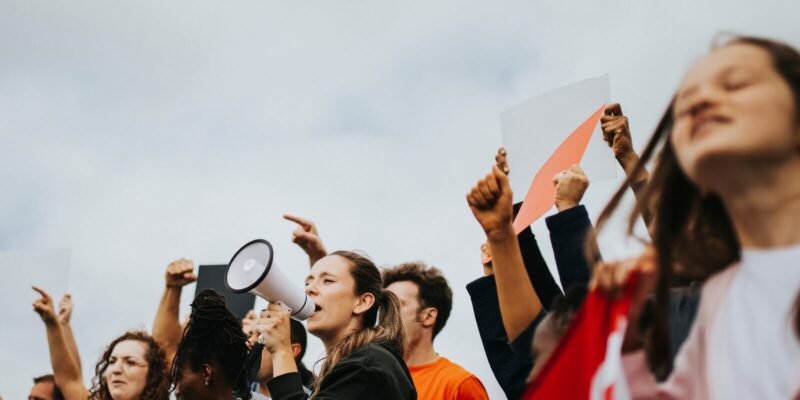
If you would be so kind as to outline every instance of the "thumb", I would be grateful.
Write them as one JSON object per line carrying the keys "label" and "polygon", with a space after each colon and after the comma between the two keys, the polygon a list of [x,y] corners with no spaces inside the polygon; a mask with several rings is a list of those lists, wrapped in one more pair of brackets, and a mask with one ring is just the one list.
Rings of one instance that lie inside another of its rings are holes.
{"label": "thumb", "polygon": [[492,169],[493,174],[497,180],[498,183],[503,194],[511,194],[511,189],[509,184],[508,175],[504,172],[495,164]]}

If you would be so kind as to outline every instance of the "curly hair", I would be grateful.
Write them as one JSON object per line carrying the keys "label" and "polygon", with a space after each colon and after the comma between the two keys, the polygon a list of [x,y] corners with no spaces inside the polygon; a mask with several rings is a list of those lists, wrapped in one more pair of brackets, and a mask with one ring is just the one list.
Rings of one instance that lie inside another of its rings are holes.
{"label": "curly hair", "polygon": [[452,291],[441,271],[435,267],[430,267],[421,261],[404,263],[384,270],[382,276],[384,289],[395,282],[408,281],[412,282],[418,286],[418,298],[421,308],[434,307],[437,311],[437,315],[433,330],[434,339],[444,327],[450,315],[452,307]]}
{"label": "curly hair", "polygon": [[166,359],[165,353],[150,335],[143,331],[128,331],[111,342],[96,365],[95,370],[95,375],[92,380],[89,399],[94,400],[112,400],[104,375],[109,365],[109,360],[116,345],[127,340],[138,341],[148,346],[145,359],[149,366],[144,389],[140,398],[144,400],[167,400],[169,396],[169,384]]}

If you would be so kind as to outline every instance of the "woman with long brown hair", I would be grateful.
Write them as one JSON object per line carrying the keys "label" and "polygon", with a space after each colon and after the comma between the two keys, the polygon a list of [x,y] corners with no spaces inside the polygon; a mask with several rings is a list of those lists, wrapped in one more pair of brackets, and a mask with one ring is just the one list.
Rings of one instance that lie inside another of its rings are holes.
{"label": "woman with long brown hair", "polygon": [[[380,271],[368,258],[353,252],[337,251],[316,262],[306,280],[306,292],[316,305],[316,310],[307,321],[308,332],[322,339],[327,355],[314,386],[313,398],[364,399],[417,399],[411,376],[402,358],[405,337],[399,312],[399,302],[395,296],[382,288]],[[259,326],[266,348],[272,356],[274,378],[266,383],[274,400],[293,399],[306,399],[291,348],[290,337],[289,314],[278,304],[270,304]]]}
{"label": "woman with long brown hair", "polygon": [[33,287],[42,296],[33,305],[35,311],[39,314],[46,326],[52,364],[56,384],[67,400],[167,400],[169,385],[165,354],[150,335],[141,331],[130,331],[113,340],[107,347],[96,366],[91,388],[87,389],[82,380],[79,364],[74,354],[76,350],[69,347],[63,329],[57,321],[52,299],[44,290]]}
{"label": "woman with long brown hair", "polygon": [[[697,399],[720,398],[772,399],[797,397],[799,393],[800,344],[792,329],[798,318],[795,304],[800,288],[800,87],[800,53],[786,44],[755,37],[737,37],[712,51],[689,68],[676,95],[636,168],[642,168],[660,146],[660,153],[643,201],[654,210],[653,246],[637,259],[601,264],[596,268],[593,284],[608,293],[618,293],[632,272],[639,273],[638,292],[632,307],[627,335],[623,346],[625,371],[634,397]],[[672,367],[668,354],[667,304],[668,288],[676,277],[704,280],[701,301],[695,322]],[[639,333],[638,320],[647,298],[655,290],[655,319],[646,335]],[[627,182],[600,216],[600,228],[617,206]],[[651,371],[665,375],[672,370],[665,383],[658,386]],[[629,230],[637,216],[634,209]]]}

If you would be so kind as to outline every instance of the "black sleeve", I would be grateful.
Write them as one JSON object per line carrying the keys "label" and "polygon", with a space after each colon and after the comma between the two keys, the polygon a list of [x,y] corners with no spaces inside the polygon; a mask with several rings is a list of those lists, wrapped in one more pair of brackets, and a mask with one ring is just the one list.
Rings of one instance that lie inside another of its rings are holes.
{"label": "black sleeve", "polygon": [[299,372],[294,372],[278,376],[266,382],[267,387],[270,393],[271,398],[275,400],[303,400],[308,399],[309,395],[304,392]]}
{"label": "black sleeve", "polygon": [[[549,307],[555,297],[562,295],[561,291],[550,272],[531,229],[528,227],[518,234],[518,240],[524,264],[530,280],[539,299],[544,308]],[[514,204],[514,210],[515,216],[522,203]]]}
{"label": "black sleeve", "polygon": [[[393,398],[392,394],[396,391],[397,382],[389,376],[391,368],[380,368],[381,361],[390,362],[398,362],[394,360],[380,360],[376,363],[368,362],[369,352],[355,352],[349,356],[339,361],[320,383],[320,388],[314,399],[346,400],[375,398],[388,399]],[[303,400],[310,397],[303,391],[302,383],[299,373],[290,373],[274,378],[266,383],[273,400]]]}
{"label": "black sleeve", "polygon": [[546,223],[550,232],[550,238],[562,286],[565,290],[575,285],[587,285],[590,278],[590,262],[586,257],[586,242],[587,236],[593,228],[586,209],[582,204],[546,218]]}
{"label": "black sleeve", "polygon": [[495,280],[494,276],[480,277],[467,285],[467,290],[470,296],[477,325],[484,350],[491,369],[497,381],[508,399],[516,399],[520,397],[525,389],[526,378],[532,366],[530,358],[525,359],[517,356],[510,348],[500,313]]}
{"label": "black sleeve", "polygon": [[533,362],[532,353],[532,340],[538,326],[547,315],[547,312],[543,307],[535,318],[527,328],[521,332],[517,338],[510,342],[510,347],[517,357],[527,360],[532,363]]}

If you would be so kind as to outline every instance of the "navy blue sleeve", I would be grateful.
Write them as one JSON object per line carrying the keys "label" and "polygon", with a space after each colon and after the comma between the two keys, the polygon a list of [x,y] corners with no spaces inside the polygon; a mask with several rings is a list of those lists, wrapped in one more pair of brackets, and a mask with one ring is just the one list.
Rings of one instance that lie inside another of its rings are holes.
{"label": "navy blue sleeve", "polygon": [[[546,223],[550,233],[550,238],[562,287],[566,290],[575,285],[587,285],[590,278],[591,265],[594,261],[590,262],[586,257],[585,245],[588,235],[593,228],[586,209],[582,204],[546,218]],[[551,303],[543,303],[548,307]]]}
{"label": "navy blue sleeve", "polygon": [[[535,237],[530,227],[528,227],[518,234],[518,240],[524,264],[529,278],[540,301],[544,308],[549,307],[555,298],[562,295],[561,290],[550,272],[542,254],[539,248]],[[522,203],[514,204],[515,214]]]}
{"label": "navy blue sleeve", "polygon": [[510,347],[501,317],[494,275],[479,278],[467,285],[467,290],[470,296],[482,344],[490,366],[495,377],[508,399],[516,399],[520,397],[525,389],[527,376],[532,366],[530,356],[526,359],[517,356]]}
{"label": "navy blue sleeve", "polygon": [[547,315],[547,312],[543,307],[535,318],[527,328],[521,332],[519,336],[510,342],[510,347],[517,357],[527,360],[532,363],[533,362],[532,353],[532,343],[533,337],[538,326]]}

